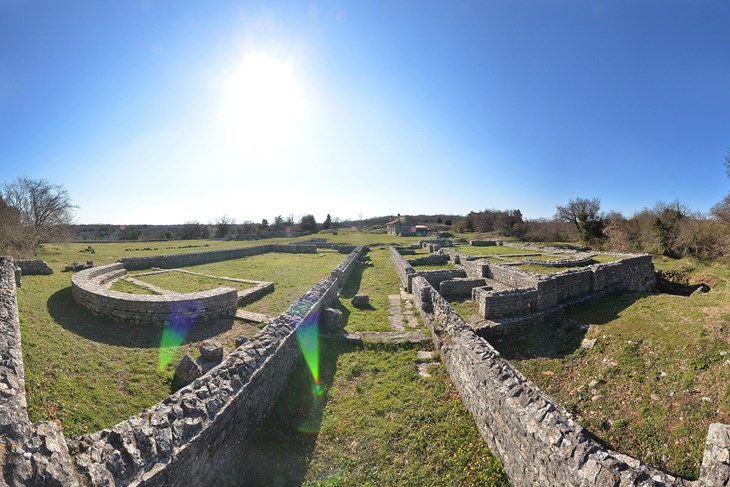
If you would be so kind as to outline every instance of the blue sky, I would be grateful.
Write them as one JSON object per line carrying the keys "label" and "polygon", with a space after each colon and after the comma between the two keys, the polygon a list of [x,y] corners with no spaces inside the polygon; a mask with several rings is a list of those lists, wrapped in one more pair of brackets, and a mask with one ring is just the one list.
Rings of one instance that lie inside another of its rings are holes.
{"label": "blue sky", "polygon": [[661,201],[681,200],[697,211],[706,211],[730,190],[722,163],[730,145],[730,1],[623,0],[430,2],[97,2],[0,0],[0,180],[7,182],[23,175],[65,185],[77,206],[77,223],[157,223],[208,222],[226,214],[241,221],[311,213],[321,222],[327,213],[343,219],[395,214],[459,213],[490,208],[520,208],[527,217],[548,217],[571,197],[600,197],[603,209],[630,213]]}

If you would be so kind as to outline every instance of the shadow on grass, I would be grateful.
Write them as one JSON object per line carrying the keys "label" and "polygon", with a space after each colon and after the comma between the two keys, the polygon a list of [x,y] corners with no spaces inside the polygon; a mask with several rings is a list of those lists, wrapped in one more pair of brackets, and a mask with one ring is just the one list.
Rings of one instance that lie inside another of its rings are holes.
{"label": "shadow on grass", "polygon": [[327,391],[331,388],[336,370],[337,359],[340,354],[349,350],[351,346],[336,337],[320,340],[320,361],[319,366],[320,384],[325,392],[319,394],[315,393],[312,374],[302,359],[288,379],[278,399],[252,438],[239,453],[239,461],[235,469],[226,473],[224,478],[220,479],[224,486],[251,485],[281,486],[302,485],[307,472],[309,460],[315,448],[327,399]]}
{"label": "shadow on grass", "polygon": [[362,267],[357,264],[348,278],[345,285],[342,290],[341,295],[342,298],[350,299],[356,295],[359,291],[361,285],[362,277],[366,267]]}
{"label": "shadow on grass", "polygon": [[544,321],[534,324],[522,329],[518,332],[489,340],[506,360],[518,360],[542,357],[553,358],[561,358],[572,354],[579,349],[588,329],[587,323],[599,326],[610,322],[618,318],[623,310],[648,296],[644,293],[634,292],[627,292],[602,297],[592,301],[568,307],[564,310],[546,317]]}
{"label": "shadow on grass", "polygon": [[[134,348],[159,348],[161,342],[163,327],[148,327],[119,323],[109,319],[94,316],[76,303],[73,299],[70,287],[66,287],[51,295],[47,302],[48,311],[54,321],[64,328],[80,336],[93,341],[110,345]],[[231,329],[234,321],[231,317],[193,325],[188,331],[182,342],[184,344],[197,342],[223,333]]]}

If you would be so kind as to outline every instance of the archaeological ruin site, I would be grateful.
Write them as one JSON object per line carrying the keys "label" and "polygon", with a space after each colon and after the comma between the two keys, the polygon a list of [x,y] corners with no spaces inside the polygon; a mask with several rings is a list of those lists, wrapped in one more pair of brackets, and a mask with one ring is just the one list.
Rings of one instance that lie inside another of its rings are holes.
{"label": "archaeological ruin site", "polygon": [[[494,348],[491,341],[542,326],[544,317],[568,307],[622,291],[653,292],[657,283],[651,255],[590,252],[584,249],[549,247],[484,240],[458,243],[447,238],[422,239],[416,244],[383,244],[347,245],[316,239],[198,252],[129,257],[79,270],[70,279],[70,296],[77,311],[106,319],[111,327],[157,329],[183,323],[202,327],[221,317],[251,319],[251,313],[240,307],[256,302],[282,285],[275,280],[246,279],[181,269],[196,265],[283,254],[315,254],[326,251],[343,259],[280,315],[259,318],[266,323],[257,333],[230,350],[201,351],[201,359],[186,359],[193,372],[181,387],[165,399],[106,429],[77,436],[65,434],[57,421],[31,421],[27,408],[18,295],[25,279],[44,279],[55,270],[43,261],[0,258],[0,456],[3,467],[0,485],[90,485],[119,486],[214,485],[229,472],[280,395],[291,372],[304,363],[303,339],[313,329],[319,334],[361,346],[362,342],[410,340],[422,344],[442,364],[485,443],[500,460],[512,486],[703,486],[726,485],[730,480],[730,425],[713,423],[707,432],[699,479],[685,480],[606,446],[577,423],[569,411],[524,376]],[[391,289],[395,309],[390,331],[355,332],[343,329],[343,314],[337,305],[343,287],[359,265],[373,273],[379,271],[368,264],[370,250],[386,252],[398,276],[401,289]],[[204,291],[176,292],[145,282],[145,278],[169,274],[219,280],[223,285]],[[112,289],[119,281],[145,289],[138,294]],[[451,303],[457,298],[476,311],[463,317]],[[506,252],[484,252],[501,246]],[[401,316],[401,297],[406,308]]]}

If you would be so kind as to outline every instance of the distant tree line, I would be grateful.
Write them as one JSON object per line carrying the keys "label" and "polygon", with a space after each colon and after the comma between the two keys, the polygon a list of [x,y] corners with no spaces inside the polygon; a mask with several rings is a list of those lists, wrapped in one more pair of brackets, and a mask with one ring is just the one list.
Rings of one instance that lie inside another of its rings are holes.
{"label": "distant tree line", "polygon": [[[730,192],[725,198],[714,206],[709,214],[693,211],[685,204],[677,200],[668,203],[659,201],[651,208],[645,208],[628,217],[617,211],[603,212],[599,198],[576,198],[557,206],[553,217],[529,220],[523,219],[521,210],[487,210],[470,213],[456,222],[455,229],[466,232],[494,232],[500,235],[515,237],[525,241],[548,242],[574,241],[605,250],[625,252],[647,252],[672,257],[690,256],[702,259],[711,259],[723,256],[730,256]],[[725,169],[730,179],[730,150],[725,158]]]}

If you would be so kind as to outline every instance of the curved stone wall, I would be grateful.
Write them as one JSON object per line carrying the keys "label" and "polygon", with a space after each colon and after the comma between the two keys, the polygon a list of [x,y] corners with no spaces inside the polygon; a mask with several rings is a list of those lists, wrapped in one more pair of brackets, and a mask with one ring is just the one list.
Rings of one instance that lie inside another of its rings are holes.
{"label": "curved stone wall", "polygon": [[[321,312],[337,298],[340,278],[349,275],[364,251],[364,247],[358,247],[346,259],[347,263],[316,284],[274,321],[227,357],[221,364],[168,398],[111,428],[67,441],[55,422],[29,424],[25,399],[19,325],[12,259],[0,257],[0,401],[0,461],[2,465],[1,485],[25,486],[46,485],[116,485],[179,486],[220,484],[246,447],[247,441],[278,396],[292,369],[302,358],[296,332],[319,326]],[[112,264],[111,269],[95,268],[100,282],[124,270],[121,264]]]}
{"label": "curved stone wall", "polygon": [[185,294],[148,295],[124,293],[109,289],[108,282],[125,274],[126,270],[121,262],[84,270],[72,275],[72,294],[76,302],[97,316],[109,317],[114,320],[141,326],[161,326],[167,321],[183,317],[193,317],[197,321],[208,321],[224,315],[234,315],[238,305],[238,294],[235,288],[222,287],[200,292]]}

